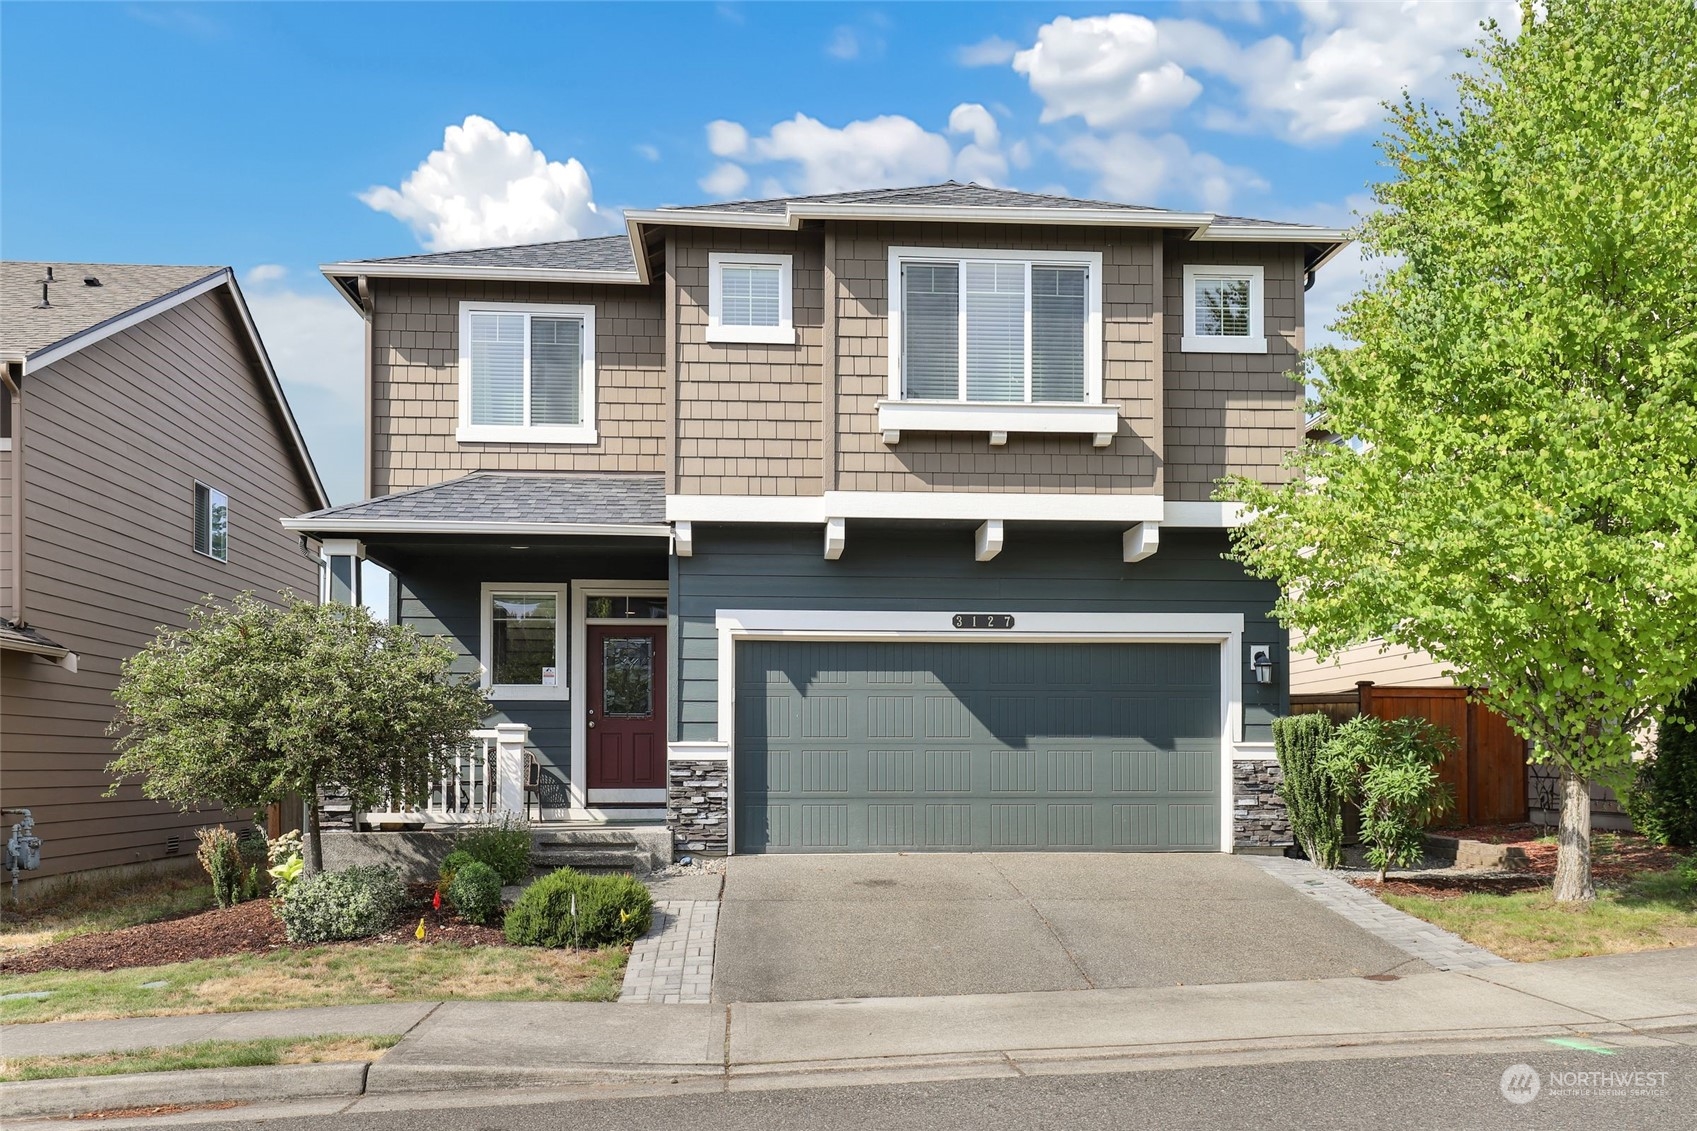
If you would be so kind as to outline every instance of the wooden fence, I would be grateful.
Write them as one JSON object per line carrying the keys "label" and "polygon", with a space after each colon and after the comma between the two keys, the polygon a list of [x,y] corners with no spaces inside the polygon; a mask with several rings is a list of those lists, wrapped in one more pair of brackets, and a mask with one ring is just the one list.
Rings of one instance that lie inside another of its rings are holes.
{"label": "wooden fence", "polygon": [[1388,720],[1418,716],[1449,729],[1458,741],[1458,751],[1440,767],[1441,778],[1453,788],[1456,805],[1443,823],[1465,825],[1522,822],[1529,818],[1525,743],[1502,719],[1480,704],[1468,702],[1468,689],[1455,687],[1381,687],[1362,681],[1354,692],[1291,695],[1291,713],[1324,713],[1338,724],[1360,713]]}

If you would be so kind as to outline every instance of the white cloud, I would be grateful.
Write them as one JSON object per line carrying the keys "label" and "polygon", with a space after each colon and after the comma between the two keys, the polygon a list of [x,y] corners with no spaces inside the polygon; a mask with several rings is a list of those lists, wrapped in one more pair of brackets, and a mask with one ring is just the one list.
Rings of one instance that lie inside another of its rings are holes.
{"label": "white cloud", "polygon": [[1012,61],[1019,48],[1017,44],[997,36],[993,35],[977,43],[956,48],[955,57],[958,64],[965,67],[978,67],[1003,65]]}
{"label": "white cloud", "polygon": [[639,143],[633,146],[634,152],[651,162],[658,162],[661,157],[661,152],[657,146],[647,143]]}
{"label": "white cloud", "polygon": [[1060,156],[1075,167],[1094,173],[1097,193],[1114,199],[1147,203],[1173,191],[1209,211],[1225,211],[1237,193],[1244,190],[1265,191],[1268,183],[1251,169],[1229,165],[1210,154],[1193,152],[1183,138],[1171,133],[1153,137],[1127,132],[1107,136],[1085,135],[1068,140],[1059,147]]}
{"label": "white cloud", "polygon": [[246,276],[249,282],[257,284],[266,284],[280,280],[287,274],[287,269],[281,265],[273,264],[260,264],[250,269]]}
{"label": "white cloud", "polygon": [[505,131],[487,118],[470,114],[462,124],[446,128],[442,148],[431,153],[397,189],[379,185],[359,195],[363,202],[408,224],[425,248],[434,251],[568,239],[607,231],[611,226],[595,205],[588,171],[575,157],[563,162],[549,160],[524,133]]}
{"label": "white cloud", "polygon": [[[1222,79],[1222,89],[1204,101],[1202,123],[1215,129],[1268,130],[1301,144],[1314,144],[1376,126],[1383,116],[1381,103],[1407,88],[1421,95],[1462,67],[1461,48],[1477,39],[1479,21],[1493,16],[1511,30],[1518,20],[1512,0],[1474,0],[1343,3],[1332,0],[1296,0],[1304,31],[1298,44],[1279,34],[1240,44],[1212,24],[1192,19],[1151,19],[1125,13],[1075,19],[1061,16],[1040,28],[1032,46],[1012,56],[1012,64],[1043,102],[1045,123],[1076,116],[1098,130],[1157,127],[1205,95],[1199,73]],[[1245,7],[1239,12],[1257,18],[1259,10]]]}
{"label": "white cloud", "polygon": [[709,151],[715,156],[728,158],[740,156],[747,152],[749,141],[748,132],[741,124],[726,120],[714,120],[706,126]]}
{"label": "white cloud", "polygon": [[698,182],[702,189],[712,195],[722,198],[728,198],[740,193],[745,189],[749,182],[749,177],[746,171],[735,163],[725,162],[720,164]]}
{"label": "white cloud", "polygon": [[936,181],[952,177],[994,184],[1004,178],[1011,160],[1023,164],[1028,158],[1028,149],[1019,141],[1005,148],[995,117],[982,104],[964,103],[952,110],[945,132],[932,132],[905,116],[887,115],[834,127],[803,114],[774,125],[766,135],[752,138],[741,124],[720,120],[708,124],[708,147],[717,157],[739,157],[740,163],[725,162],[701,181],[703,188],[724,194],[740,175],[747,184],[749,167],[761,166],[763,195],[813,194]]}
{"label": "white cloud", "polygon": [[1172,56],[1161,40],[1157,23],[1141,16],[1120,13],[1077,19],[1062,16],[1039,29],[1035,45],[1012,56],[1013,70],[1026,76],[1033,91],[1044,101],[1042,120],[1047,123],[1078,115],[1091,127],[1108,127],[1137,120],[1140,124],[1163,122],[1196,99],[1203,87]]}
{"label": "white cloud", "polygon": [[835,29],[825,48],[826,53],[832,57],[843,60],[853,60],[861,55],[861,43],[858,33],[851,27],[841,26]]}

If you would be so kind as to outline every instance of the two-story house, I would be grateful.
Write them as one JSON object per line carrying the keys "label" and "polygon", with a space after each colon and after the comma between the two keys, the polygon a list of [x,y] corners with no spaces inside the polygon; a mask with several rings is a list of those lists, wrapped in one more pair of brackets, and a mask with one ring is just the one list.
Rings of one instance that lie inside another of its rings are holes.
{"label": "two-story house", "polygon": [[284,589],[310,599],[318,588],[319,559],[276,519],[328,501],[232,271],[227,267],[9,262],[0,264],[0,628],[0,806],[30,809],[44,843],[41,869],[24,879],[193,861],[196,829],[238,817],[215,809],[184,813],[144,797],[134,781],[109,798],[110,724],[121,666],[163,627],[184,628],[189,607],[207,594],[227,598],[245,590],[276,601]]}
{"label": "two-story house", "polygon": [[[355,600],[360,556],[394,571],[393,617],[451,639],[541,767],[540,812],[546,819],[670,822],[684,850],[751,852],[1022,849],[1231,850],[1277,840],[1269,721],[1287,705],[1287,636],[1270,615],[1276,589],[1222,558],[1235,508],[1209,499],[1228,472],[1275,479],[1304,429],[1298,366],[1306,285],[1347,238],[1334,230],[950,184],[629,212],[622,236],[340,263],[322,269],[367,323],[368,500],[286,521],[287,528],[324,540],[336,597]],[[513,805],[517,772],[471,758],[431,798],[438,813]]]}

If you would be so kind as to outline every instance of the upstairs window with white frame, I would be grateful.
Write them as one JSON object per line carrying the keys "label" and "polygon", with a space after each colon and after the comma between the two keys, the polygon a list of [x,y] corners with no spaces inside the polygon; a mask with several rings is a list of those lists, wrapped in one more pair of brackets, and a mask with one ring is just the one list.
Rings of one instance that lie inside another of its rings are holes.
{"label": "upstairs window with white frame", "polygon": [[792,344],[797,340],[793,324],[793,289],[792,256],[781,254],[725,253],[709,252],[709,291],[707,341],[717,343]]}
{"label": "upstairs window with white frame", "polygon": [[228,562],[229,503],[225,493],[197,481],[194,485],[194,514],[193,547],[196,552],[221,562]]}
{"label": "upstairs window with white frame", "polygon": [[1268,348],[1263,326],[1264,290],[1264,269],[1258,266],[1185,265],[1183,269],[1184,300],[1182,349],[1186,352],[1265,353]]}
{"label": "upstairs window with white frame", "polygon": [[460,418],[457,438],[462,441],[596,443],[595,409],[594,310],[589,306],[465,302],[460,306]]}
{"label": "upstairs window with white frame", "polygon": [[991,252],[896,248],[891,251],[892,323],[892,400],[996,404],[1092,404],[1101,402],[1101,256],[1093,253]]}

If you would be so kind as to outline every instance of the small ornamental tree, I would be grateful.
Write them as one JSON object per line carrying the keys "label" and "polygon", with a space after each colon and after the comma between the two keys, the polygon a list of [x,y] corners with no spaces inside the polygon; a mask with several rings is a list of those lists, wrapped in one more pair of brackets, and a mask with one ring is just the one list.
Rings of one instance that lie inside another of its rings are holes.
{"label": "small ornamental tree", "polygon": [[1315,384],[1330,429],[1360,444],[1305,446],[1285,486],[1228,481],[1221,495],[1245,503],[1252,520],[1236,533],[1235,555],[1254,573],[1282,584],[1278,615],[1323,656],[1373,638],[1430,652],[1531,743],[1534,759],[1559,766],[1564,786],[1554,896],[1563,901],[1591,900],[1589,781],[1621,775],[1633,759],[1635,732],[1697,674],[1697,276],[1691,258],[1697,237],[1697,7],[1689,0],[1527,0],[1515,39],[1489,25],[1451,115],[1405,100],[1392,107],[1383,153],[1392,177],[1374,189],[1379,209],[1365,220],[1361,245],[1385,267],[1346,307],[1334,329],[1359,346],[1317,350]]}
{"label": "small ornamental tree", "polygon": [[1344,800],[1358,805],[1361,812],[1361,838],[1367,850],[1367,861],[1378,870],[1382,884],[1390,867],[1414,867],[1423,857],[1425,827],[1449,808],[1453,800],[1449,787],[1440,780],[1437,767],[1456,750],[1456,741],[1451,733],[1420,718],[1386,720],[1360,715],[1339,726],[1322,755],[1327,774],[1341,791]]}
{"label": "small ornamental tree", "polygon": [[448,646],[405,627],[378,623],[362,606],[293,602],[279,607],[244,593],[225,605],[210,598],[190,611],[189,628],[164,632],[123,665],[112,729],[120,756],[107,767],[119,778],[138,777],[145,795],[187,808],[210,802],[233,808],[260,808],[298,794],[306,803],[305,863],[308,874],[322,869],[317,800],[321,789],[342,790],[358,808],[371,808],[388,796],[413,798],[420,783],[440,774],[452,751],[488,714],[488,703],[473,681],[448,675],[454,654]]}
{"label": "small ornamental tree", "polygon": [[1336,869],[1343,861],[1342,789],[1332,778],[1324,755],[1335,729],[1328,715],[1314,713],[1277,718],[1272,723],[1275,751],[1283,775],[1279,793],[1284,801],[1294,839],[1312,863],[1321,868]]}

